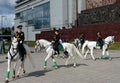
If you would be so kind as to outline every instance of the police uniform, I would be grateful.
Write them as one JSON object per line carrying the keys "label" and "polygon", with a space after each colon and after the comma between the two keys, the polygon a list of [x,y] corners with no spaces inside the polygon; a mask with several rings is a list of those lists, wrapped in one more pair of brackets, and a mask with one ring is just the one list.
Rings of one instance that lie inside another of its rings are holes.
{"label": "police uniform", "polygon": [[[25,33],[21,31],[21,32],[16,31],[14,34],[14,37],[16,37],[18,42],[18,50],[21,57],[22,62],[24,59],[24,55],[26,55],[26,51],[23,45],[24,39],[25,39],[24,34]],[[19,25],[17,28],[23,27]]]}
{"label": "police uniform", "polygon": [[14,37],[16,37],[18,41],[19,44],[23,44],[25,38],[24,37],[24,32],[21,31],[21,32],[16,31],[14,34]]}

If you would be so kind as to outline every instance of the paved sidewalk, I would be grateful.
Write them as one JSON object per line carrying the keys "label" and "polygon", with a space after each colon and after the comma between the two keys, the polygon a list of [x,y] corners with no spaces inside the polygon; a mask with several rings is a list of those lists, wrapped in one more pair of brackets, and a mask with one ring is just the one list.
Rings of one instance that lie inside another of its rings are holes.
{"label": "paved sidewalk", "polygon": [[[87,57],[89,59],[85,60],[82,60],[82,59],[78,57],[76,58],[77,66],[76,68],[73,68],[73,61],[70,60],[69,65],[68,67],[64,66],[65,60],[67,59],[60,59],[56,58],[57,63],[59,64],[60,68],[56,69],[53,67],[53,63],[51,59],[48,60],[48,70],[45,71],[43,68],[43,62],[45,58],[46,54],[43,50],[41,53],[32,53],[32,56],[34,60],[36,67],[37,68],[32,68],[32,67],[28,59],[25,62],[26,73],[25,75],[21,75],[21,77],[17,79],[10,81],[10,83],[120,83],[120,52],[119,50],[117,51],[110,50],[110,54],[112,58],[112,60],[104,60],[98,59],[95,61],[92,60],[89,54]],[[7,60],[5,59],[5,55],[0,55],[0,83],[4,83],[6,73],[7,69]],[[94,51],[94,55],[97,59],[101,53],[100,50],[96,50]]]}

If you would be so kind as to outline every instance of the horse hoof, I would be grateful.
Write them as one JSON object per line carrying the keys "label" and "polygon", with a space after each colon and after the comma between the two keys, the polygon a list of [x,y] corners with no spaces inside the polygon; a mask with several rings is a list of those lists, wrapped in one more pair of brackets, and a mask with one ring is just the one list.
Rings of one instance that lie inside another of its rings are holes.
{"label": "horse hoof", "polygon": [[75,64],[73,67],[74,68],[76,68]]}
{"label": "horse hoof", "polygon": [[18,78],[21,76],[17,75],[15,76]]}
{"label": "horse hoof", "polygon": [[96,61],[96,59],[92,59],[95,61]]}
{"label": "horse hoof", "polygon": [[56,66],[55,69],[59,68],[60,67]]}
{"label": "horse hoof", "polygon": [[13,79],[15,79],[15,76],[12,76]]}
{"label": "horse hoof", "polygon": [[9,83],[9,80],[5,80],[5,83]]}
{"label": "horse hoof", "polygon": [[24,69],[23,71],[24,75],[26,72]]}
{"label": "horse hoof", "polygon": [[8,57],[5,57],[5,59],[8,59]]}
{"label": "horse hoof", "polygon": [[44,70],[48,69],[46,68],[48,67],[44,67]]}
{"label": "horse hoof", "polygon": [[113,58],[108,59],[111,61],[112,59]]}
{"label": "horse hoof", "polygon": [[65,64],[66,68],[68,65],[69,64]]}

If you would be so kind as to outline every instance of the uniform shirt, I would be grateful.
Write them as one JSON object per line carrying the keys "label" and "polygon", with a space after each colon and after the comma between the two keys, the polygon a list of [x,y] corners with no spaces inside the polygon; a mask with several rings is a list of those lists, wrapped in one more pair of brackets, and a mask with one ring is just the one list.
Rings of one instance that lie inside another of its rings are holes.
{"label": "uniform shirt", "polygon": [[83,36],[81,36],[80,39],[81,44],[83,44],[85,41],[85,37]]}
{"label": "uniform shirt", "polygon": [[58,43],[60,39],[60,35],[59,34],[55,36],[55,43]]}
{"label": "uniform shirt", "polygon": [[101,35],[99,34],[97,34],[97,40],[102,39]]}
{"label": "uniform shirt", "polygon": [[16,31],[14,34],[14,38],[15,36],[20,44],[20,42],[21,40],[23,44],[25,37],[24,36],[24,32],[21,31],[21,32]]}

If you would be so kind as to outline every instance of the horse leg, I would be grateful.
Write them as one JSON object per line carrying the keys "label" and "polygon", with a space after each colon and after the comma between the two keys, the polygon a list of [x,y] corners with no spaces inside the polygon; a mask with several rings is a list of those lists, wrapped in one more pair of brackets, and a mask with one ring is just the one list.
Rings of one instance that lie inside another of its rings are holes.
{"label": "horse leg", "polygon": [[8,58],[8,65],[6,77],[5,83],[8,83],[9,82],[10,74],[11,62],[10,58],[9,60]]}
{"label": "horse leg", "polygon": [[47,61],[52,55],[50,52],[45,59],[44,62],[44,69],[46,69],[47,65]]}
{"label": "horse leg", "polygon": [[95,57],[93,55],[93,49],[94,48],[90,49],[91,53],[92,54],[90,54],[93,60],[95,60]]}
{"label": "horse leg", "polygon": [[69,56],[66,61],[65,63],[66,67],[68,64],[69,59],[70,61],[71,56]]}
{"label": "horse leg", "polygon": [[80,47],[82,46],[78,45],[78,49],[80,52]]}
{"label": "horse leg", "polygon": [[103,59],[105,54],[105,49],[103,47],[102,54],[100,57],[100,59]]}
{"label": "horse leg", "polygon": [[53,56],[50,58],[52,58],[55,68],[58,68],[58,64],[57,63]]}
{"label": "horse leg", "polygon": [[26,72],[24,66],[25,59],[24,61],[23,59],[21,66],[22,70],[25,75]]}
{"label": "horse leg", "polygon": [[22,69],[22,62],[21,60],[21,64],[19,68],[17,74],[17,76],[18,78]]}
{"label": "horse leg", "polygon": [[76,63],[75,56],[73,56],[73,59],[74,63],[73,67],[76,67]]}
{"label": "horse leg", "polygon": [[13,73],[12,79],[13,78],[14,80],[16,72],[16,68],[18,61],[14,64]]}
{"label": "horse leg", "polygon": [[19,68],[16,76],[19,77],[21,70],[22,69],[21,66]]}
{"label": "horse leg", "polygon": [[106,49],[107,59],[110,59],[111,61],[111,57],[110,57],[108,49]]}
{"label": "horse leg", "polygon": [[84,59],[86,59],[86,57],[89,51],[89,50],[88,48],[84,56]]}

